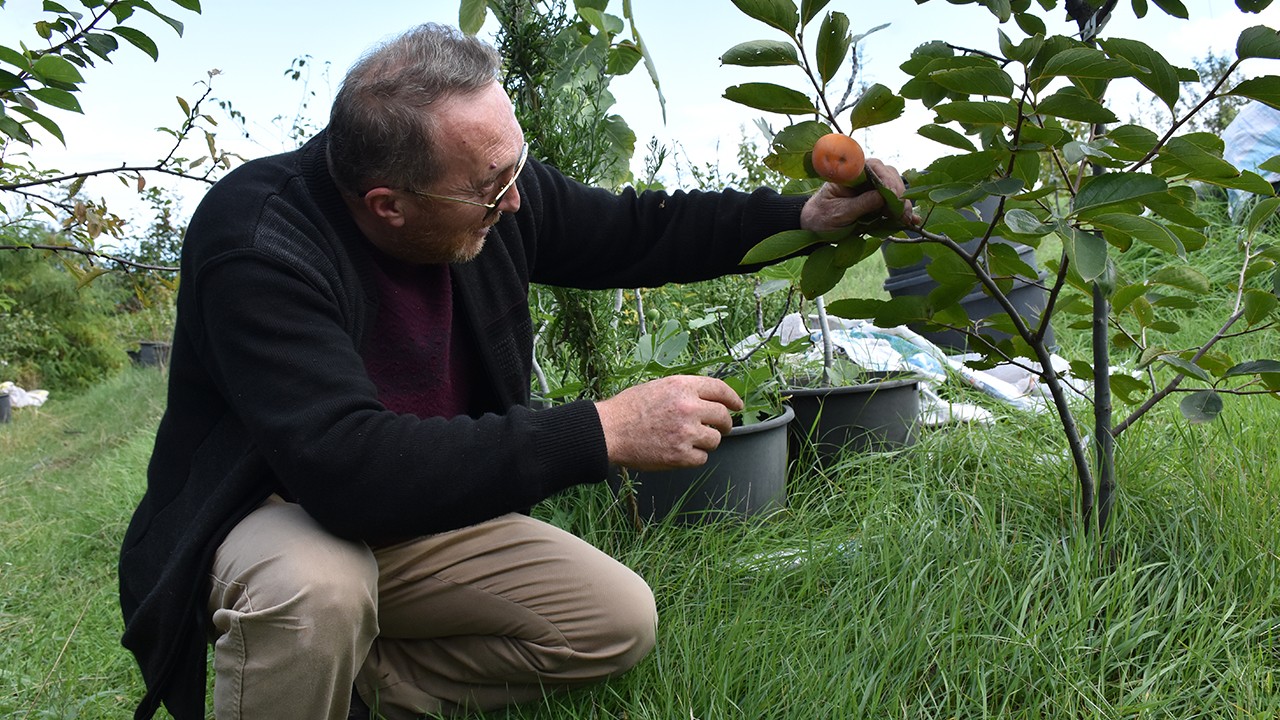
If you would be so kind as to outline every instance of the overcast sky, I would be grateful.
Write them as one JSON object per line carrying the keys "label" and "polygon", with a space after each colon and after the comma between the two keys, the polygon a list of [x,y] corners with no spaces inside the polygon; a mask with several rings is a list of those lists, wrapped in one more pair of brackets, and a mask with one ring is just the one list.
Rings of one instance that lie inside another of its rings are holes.
{"label": "overcast sky", "polygon": [[[308,88],[316,93],[309,114],[322,125],[332,93],[345,69],[369,46],[422,21],[456,23],[458,0],[367,0],[357,3],[333,0],[204,0],[202,14],[192,14],[162,0],[153,0],[157,7],[187,23],[182,38],[151,17],[139,23],[160,45],[159,63],[127,45],[115,54],[117,61],[89,70],[81,100],[85,116],[58,115],[68,140],[66,149],[50,138],[35,156],[41,164],[77,171],[129,163],[154,162],[169,146],[154,127],[176,125],[181,119],[175,95],[194,101],[210,69],[222,71],[213,81],[215,97],[229,101],[250,120],[255,143],[234,145],[246,157],[287,150],[288,141],[271,122],[276,116],[294,117],[304,94],[302,85],[284,77],[294,59],[310,55],[314,69]],[[724,88],[741,82],[767,80],[799,85],[784,69],[722,67],[717,58],[736,43],[754,39],[782,39],[780,33],[743,15],[729,0],[632,0],[637,24],[653,56],[667,102],[665,125],[652,84],[642,69],[614,81],[615,107],[637,133],[637,159],[650,135],[669,145],[677,141],[697,164],[719,160],[731,169],[740,129],[761,114],[721,98]],[[827,8],[848,13],[855,34],[889,22],[889,27],[864,40],[864,79],[898,90],[907,78],[897,69],[915,46],[936,38],[983,49],[995,47],[997,24],[984,9],[934,0],[920,6],[913,0],[833,0]],[[1186,0],[1192,21],[1171,20],[1153,5],[1146,21],[1134,21],[1128,2],[1122,2],[1105,34],[1140,39],[1165,53],[1170,61],[1185,65],[1209,51],[1230,52],[1241,29],[1258,23],[1280,28],[1280,9],[1274,6],[1260,16],[1239,14],[1232,0]],[[918,114],[861,137],[869,152],[903,169],[925,165],[945,149],[913,134],[929,117]],[[9,0],[1,13],[0,45],[33,40],[30,24],[39,13],[40,0]],[[1051,32],[1072,32],[1059,9],[1046,18]],[[1253,61],[1248,74],[1277,73],[1276,61]],[[88,186],[91,192],[119,194],[115,181]],[[212,107],[226,135],[231,125]],[[621,3],[614,0],[610,10],[621,16]],[[775,128],[785,119],[773,117]]]}

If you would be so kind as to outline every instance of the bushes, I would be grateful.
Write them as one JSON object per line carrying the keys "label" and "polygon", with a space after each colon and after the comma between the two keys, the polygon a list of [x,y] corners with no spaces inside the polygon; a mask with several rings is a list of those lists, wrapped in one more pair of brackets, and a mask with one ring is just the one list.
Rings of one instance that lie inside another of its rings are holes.
{"label": "bushes", "polygon": [[112,287],[107,283],[95,283],[77,289],[77,282],[69,273],[49,261],[46,253],[34,251],[0,253],[0,328],[0,379],[12,381],[23,387],[36,387],[66,391],[84,389],[124,366],[125,356],[109,329],[109,319],[114,307]]}

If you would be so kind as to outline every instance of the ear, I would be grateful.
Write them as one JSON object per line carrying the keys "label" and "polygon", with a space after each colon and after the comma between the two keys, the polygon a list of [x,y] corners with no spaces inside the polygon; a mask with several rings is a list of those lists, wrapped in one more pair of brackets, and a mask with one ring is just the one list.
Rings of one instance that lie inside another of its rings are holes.
{"label": "ear", "polygon": [[403,226],[406,221],[405,215],[404,198],[396,192],[388,188],[381,187],[370,190],[362,199],[362,204],[371,215],[392,227],[398,228]]}

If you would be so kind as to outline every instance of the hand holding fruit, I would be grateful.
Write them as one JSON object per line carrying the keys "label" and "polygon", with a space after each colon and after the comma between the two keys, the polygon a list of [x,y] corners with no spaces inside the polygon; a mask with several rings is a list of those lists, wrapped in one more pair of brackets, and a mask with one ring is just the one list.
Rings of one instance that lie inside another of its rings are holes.
{"label": "hand holding fruit", "polygon": [[[873,182],[901,196],[905,191],[905,185],[897,170],[873,158],[866,158],[860,145],[854,139],[839,133],[831,133],[820,138],[814,146],[812,161],[815,172],[827,182],[810,199],[802,211],[801,226],[806,230],[824,231],[842,228],[863,217],[884,212],[885,202]],[[909,201],[905,202],[901,220],[905,225],[915,226],[921,224]],[[874,175],[874,181],[867,175]]]}

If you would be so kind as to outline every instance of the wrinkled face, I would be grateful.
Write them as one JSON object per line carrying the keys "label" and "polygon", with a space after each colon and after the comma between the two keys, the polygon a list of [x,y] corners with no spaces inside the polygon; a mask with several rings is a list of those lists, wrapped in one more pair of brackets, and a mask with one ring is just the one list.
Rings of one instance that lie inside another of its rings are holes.
{"label": "wrinkled face", "polygon": [[378,244],[387,253],[407,261],[419,263],[463,262],[473,259],[481,251],[490,227],[497,222],[502,212],[514,213],[520,208],[520,196],[513,181],[520,168],[526,150],[522,131],[515,117],[511,101],[497,82],[475,94],[447,98],[434,109],[437,119],[435,139],[443,162],[439,178],[431,187],[396,191],[403,196],[404,222]]}

